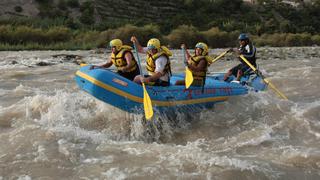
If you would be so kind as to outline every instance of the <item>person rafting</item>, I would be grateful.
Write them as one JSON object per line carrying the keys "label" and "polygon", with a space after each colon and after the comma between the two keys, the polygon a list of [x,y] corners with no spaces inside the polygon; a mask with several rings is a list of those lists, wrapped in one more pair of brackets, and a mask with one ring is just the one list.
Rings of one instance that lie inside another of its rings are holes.
{"label": "person rafting", "polygon": [[[247,34],[243,33],[241,33],[238,38],[240,46],[239,49],[234,48],[229,50],[232,52],[234,52],[238,55],[243,55],[255,68],[256,66],[256,49],[255,47],[250,40]],[[224,76],[224,81],[227,81],[229,77],[229,76],[233,75],[236,77],[236,81],[234,82],[239,82],[242,75],[251,70],[251,69],[239,56],[239,59],[241,63],[229,70]]]}
{"label": "person rafting", "polygon": [[[195,47],[195,50],[194,55],[190,55],[190,54],[186,48],[185,44],[182,44],[181,47],[185,53],[184,52],[185,56],[184,59],[187,60],[186,65],[190,70],[192,73],[193,77],[193,81],[191,85],[192,86],[204,86],[206,77],[206,74],[209,66],[212,60],[208,53],[208,45],[202,42],[198,42]],[[185,85],[185,80],[179,80],[177,81],[176,81],[175,85]]]}
{"label": "person rafting", "polygon": [[171,69],[169,57],[172,56],[172,52],[166,47],[165,46],[161,46],[159,39],[153,38],[148,41],[147,46],[148,47],[142,47],[139,42],[137,38],[135,36],[131,36],[131,41],[136,45],[138,52],[147,54],[147,59],[146,68],[149,74],[144,76],[140,75],[139,75],[134,78],[134,82],[141,84],[141,82],[143,82],[149,85],[156,86],[169,86],[170,84]]}
{"label": "person rafting", "polygon": [[101,65],[94,65],[89,69],[100,68],[108,68],[114,64],[117,69],[117,73],[122,76],[130,80],[134,80],[135,77],[140,74],[139,65],[138,67],[137,61],[136,61],[132,52],[132,47],[131,47],[127,45],[123,45],[122,41],[119,39],[114,39],[110,41],[109,45],[111,48],[112,53],[109,59],[105,64]]}

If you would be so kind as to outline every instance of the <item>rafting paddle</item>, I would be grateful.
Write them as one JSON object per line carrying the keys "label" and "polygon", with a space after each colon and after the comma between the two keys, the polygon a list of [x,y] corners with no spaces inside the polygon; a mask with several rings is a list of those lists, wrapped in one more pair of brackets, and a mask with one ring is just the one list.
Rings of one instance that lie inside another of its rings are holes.
{"label": "rafting paddle", "polygon": [[188,65],[187,63],[185,49],[183,48],[181,48],[183,53],[184,61],[186,69],[185,72],[185,86],[187,90],[191,85],[193,81],[194,80],[193,75],[189,68],[188,69]]}
{"label": "rafting paddle", "polygon": [[240,57],[254,72],[256,74],[262,78],[264,82],[268,85],[281,97],[286,100],[288,100],[288,98],[273,85],[269,80],[265,79],[265,78],[260,71],[257,70],[243,55],[240,55]]}
{"label": "rafting paddle", "polygon": [[[192,72],[190,70],[187,66],[187,61],[185,55],[185,50],[186,49],[182,48],[184,58],[186,67],[185,74],[185,83],[186,89],[188,89],[192,83],[194,79],[193,78]],[[225,51],[218,56],[209,63],[211,64],[218,60],[230,51],[231,50],[226,50],[228,51]]]}
{"label": "rafting paddle", "polygon": [[[153,112],[152,103],[149,95],[146,89],[144,82],[142,82],[143,90],[143,104],[144,108],[145,116],[147,120],[151,120],[151,119],[153,116]],[[133,43],[137,58],[138,64],[139,65],[140,75],[143,76],[142,71],[140,60],[137,48],[135,44],[136,43]]]}
{"label": "rafting paddle", "polygon": [[209,63],[212,64],[216,61],[218,60],[230,51],[231,50],[226,50],[228,51],[225,51],[218,56]]}

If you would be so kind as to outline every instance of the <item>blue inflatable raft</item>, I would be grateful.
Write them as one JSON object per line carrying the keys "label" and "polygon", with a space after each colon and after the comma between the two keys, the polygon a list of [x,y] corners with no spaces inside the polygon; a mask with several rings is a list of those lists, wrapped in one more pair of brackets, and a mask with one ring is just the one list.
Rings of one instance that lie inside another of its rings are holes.
{"label": "blue inflatable raft", "polygon": [[[171,110],[183,112],[192,112],[201,110],[205,108],[212,108],[215,103],[225,101],[230,97],[247,94],[249,90],[263,90],[267,87],[260,78],[254,74],[250,76],[243,77],[240,83],[231,83],[222,81],[223,75],[222,73],[217,73],[212,75],[208,75],[204,87],[196,87],[192,86],[188,89],[183,86],[172,85],[178,80],[182,80],[185,75],[173,75],[170,80],[171,85],[167,87],[153,86],[145,86],[151,99],[154,110],[162,113]],[[143,113],[143,90],[142,86],[125,78],[110,70],[101,68],[90,70],[90,65],[88,65],[80,68],[76,73],[75,79],[79,87],[83,90],[102,101],[125,111],[135,113]]]}

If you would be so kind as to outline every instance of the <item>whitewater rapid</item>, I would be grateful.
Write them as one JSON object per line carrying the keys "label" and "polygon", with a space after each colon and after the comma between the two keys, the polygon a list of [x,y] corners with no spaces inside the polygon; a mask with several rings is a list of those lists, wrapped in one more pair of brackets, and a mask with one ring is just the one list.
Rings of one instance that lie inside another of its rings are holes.
{"label": "whitewater rapid", "polygon": [[[173,120],[163,115],[157,115],[162,122],[161,128],[145,126],[142,114],[129,114],[102,102],[79,90],[74,80],[74,73],[79,67],[73,59],[66,59],[62,56],[52,56],[59,54],[69,54],[78,55],[82,61],[92,64],[102,64],[109,54],[95,54],[90,51],[36,51],[0,52],[0,179],[152,179],[300,179],[320,179],[320,93],[319,89],[320,71],[320,47],[270,48],[258,48],[258,60],[259,68],[270,81],[288,97],[288,101],[282,100],[271,90],[257,93],[252,91],[248,95],[235,97],[191,117],[179,112]],[[209,72],[224,72],[238,63],[231,54],[210,66]],[[183,72],[184,68],[180,50],[175,50],[172,62],[173,72]],[[211,53],[220,54],[224,49],[214,49]],[[145,58],[141,58],[144,66]]]}

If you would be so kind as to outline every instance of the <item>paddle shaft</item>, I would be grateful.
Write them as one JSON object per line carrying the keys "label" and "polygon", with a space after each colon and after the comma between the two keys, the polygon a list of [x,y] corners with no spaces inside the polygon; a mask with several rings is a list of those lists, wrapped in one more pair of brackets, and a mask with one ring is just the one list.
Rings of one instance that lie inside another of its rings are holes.
{"label": "paddle shaft", "polygon": [[222,57],[227,53],[229,52],[227,51],[226,51],[222,53],[217,57],[213,60],[212,59],[211,64],[218,60]]}
{"label": "paddle shaft", "polygon": [[142,75],[143,77],[142,70],[140,60],[140,59],[137,48],[135,44],[136,43],[133,43],[137,58],[139,69],[141,77]]}
{"label": "paddle shaft", "polygon": [[186,56],[186,52],[184,51],[187,51],[183,48],[181,48],[183,53],[184,61],[186,69],[185,74],[185,86],[187,90],[191,85],[193,83],[194,77],[193,79],[193,75],[192,73],[188,67],[188,64]]}
{"label": "paddle shaft", "polygon": [[264,78],[264,77],[251,63],[242,55],[240,55],[240,57],[254,72],[255,73],[262,78],[264,82],[272,88],[278,95],[284,99],[288,100],[288,98],[274,86],[271,82]]}
{"label": "paddle shaft", "polygon": [[[153,111],[152,104],[150,96],[149,96],[145,86],[144,82],[142,82],[143,90],[143,102],[145,114],[146,119],[149,120],[151,119],[153,115]],[[142,70],[141,66],[140,59],[137,48],[135,43],[133,43],[134,47],[134,48],[136,52],[137,59],[140,72],[140,74],[142,77],[143,78]]]}

